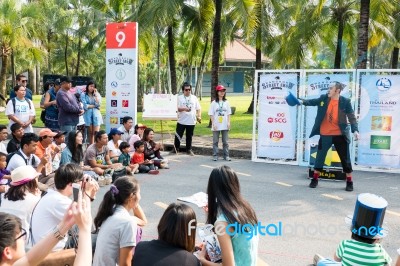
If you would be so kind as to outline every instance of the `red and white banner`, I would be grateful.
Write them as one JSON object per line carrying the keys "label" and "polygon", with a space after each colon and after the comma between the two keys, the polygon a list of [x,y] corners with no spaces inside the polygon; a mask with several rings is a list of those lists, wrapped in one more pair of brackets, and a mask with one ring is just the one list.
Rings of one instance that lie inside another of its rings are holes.
{"label": "red and white banner", "polygon": [[138,45],[138,24],[135,22],[124,22],[122,23],[108,23],[106,26],[106,119],[105,123],[107,132],[112,128],[119,127],[122,122],[122,118],[126,116],[133,117],[135,124],[137,119],[137,88],[138,84],[137,80],[138,72],[138,53],[137,49]]}

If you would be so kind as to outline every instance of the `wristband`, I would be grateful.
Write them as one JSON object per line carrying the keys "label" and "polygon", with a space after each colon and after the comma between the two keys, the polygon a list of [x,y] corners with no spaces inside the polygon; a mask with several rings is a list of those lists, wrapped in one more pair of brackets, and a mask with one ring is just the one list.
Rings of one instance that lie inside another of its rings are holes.
{"label": "wristband", "polygon": [[96,199],[91,197],[90,197],[88,193],[86,191],[85,194],[90,200],[92,202]]}
{"label": "wristband", "polygon": [[58,224],[53,230],[53,234],[56,239],[60,241],[64,239],[65,238],[65,234],[63,235],[62,235],[58,226]]}

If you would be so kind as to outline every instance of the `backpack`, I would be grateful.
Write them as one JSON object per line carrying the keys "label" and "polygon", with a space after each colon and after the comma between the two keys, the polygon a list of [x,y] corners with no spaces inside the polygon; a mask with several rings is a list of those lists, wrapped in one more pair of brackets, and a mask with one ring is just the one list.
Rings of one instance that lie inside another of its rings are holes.
{"label": "backpack", "polygon": [[[18,151],[7,154],[6,159],[6,161],[7,165],[8,165],[12,157],[16,154],[17,154],[23,158],[27,166],[28,164],[28,159],[25,159],[25,158],[19,150]],[[34,155],[32,158],[32,165],[35,165],[36,164]]]}

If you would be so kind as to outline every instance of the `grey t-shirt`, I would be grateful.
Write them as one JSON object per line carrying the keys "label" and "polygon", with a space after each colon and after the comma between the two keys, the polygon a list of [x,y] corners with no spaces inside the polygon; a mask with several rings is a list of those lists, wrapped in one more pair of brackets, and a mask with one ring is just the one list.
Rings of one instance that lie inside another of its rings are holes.
{"label": "grey t-shirt", "polygon": [[87,149],[84,158],[84,164],[86,165],[90,165],[89,161],[92,160],[97,160],[95,161],[99,164],[106,165],[107,163],[105,160],[105,156],[107,155],[109,150],[107,146],[108,145],[106,145],[102,147],[102,151],[98,151],[97,147],[96,149],[96,144],[91,144]]}
{"label": "grey t-shirt", "polygon": [[136,246],[136,241],[137,225],[135,220],[123,206],[118,205],[113,215],[109,217],[106,221],[104,221],[99,231],[96,243],[96,248],[93,262],[93,266],[109,266],[118,265],[120,248]]}

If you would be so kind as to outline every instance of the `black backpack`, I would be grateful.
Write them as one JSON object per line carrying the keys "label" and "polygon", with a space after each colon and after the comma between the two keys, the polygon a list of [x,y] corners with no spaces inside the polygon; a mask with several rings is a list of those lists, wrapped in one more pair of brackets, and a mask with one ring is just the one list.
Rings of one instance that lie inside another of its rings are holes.
{"label": "black backpack", "polygon": [[[17,154],[23,158],[25,162],[26,165],[28,165],[28,159],[25,159],[25,158],[22,153],[18,150],[18,151],[7,154],[6,158],[6,162],[8,166],[9,162],[14,155]],[[35,158],[33,155],[32,160],[32,165],[35,165],[36,161],[35,163]]]}

